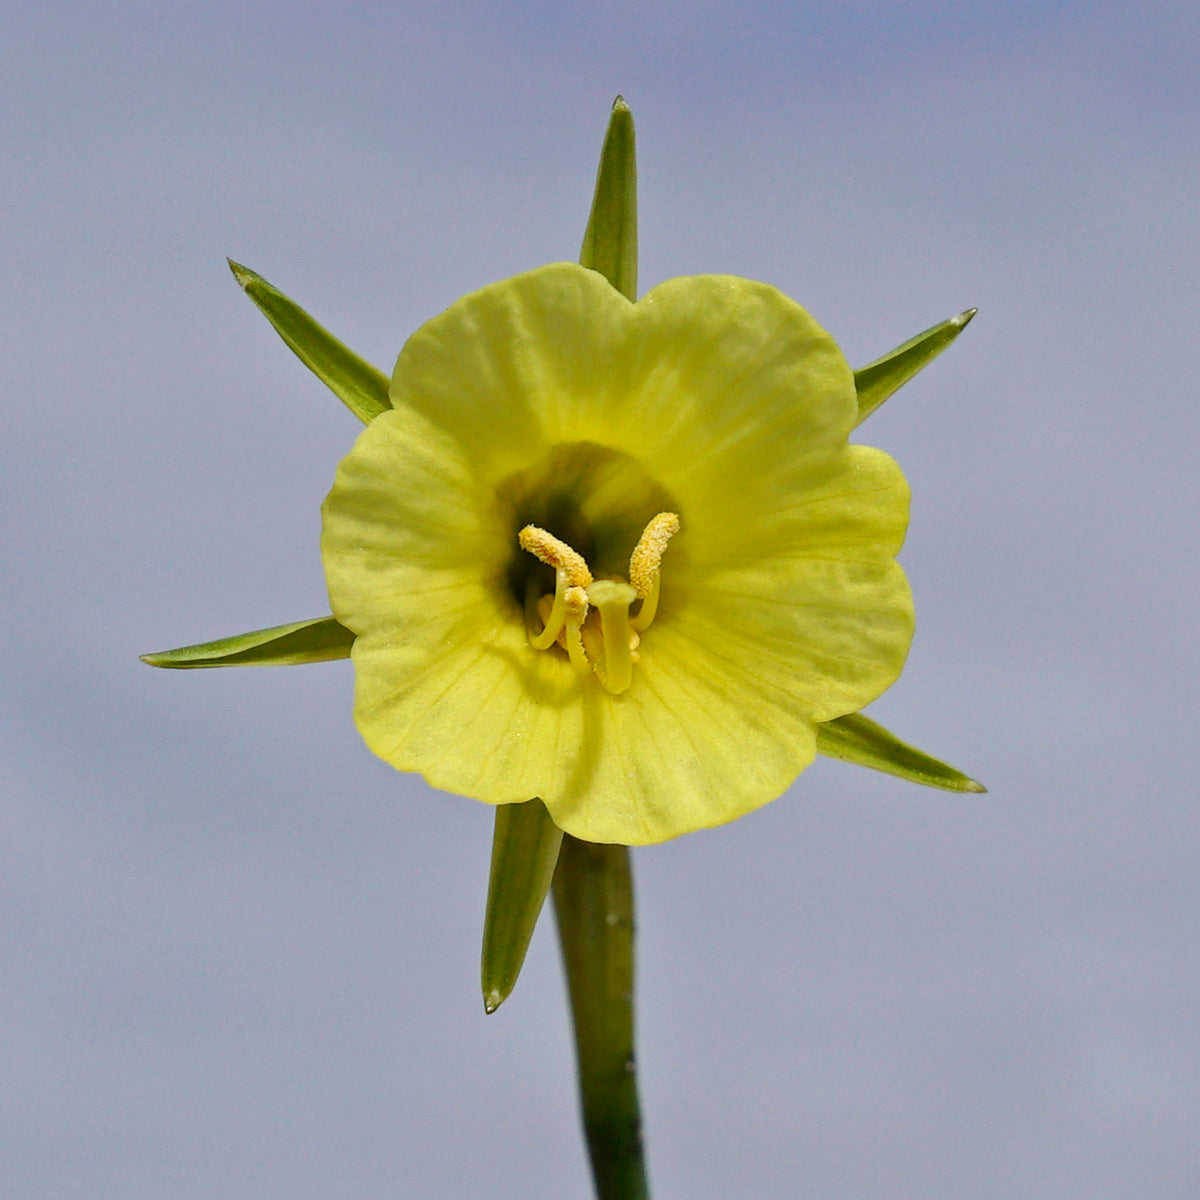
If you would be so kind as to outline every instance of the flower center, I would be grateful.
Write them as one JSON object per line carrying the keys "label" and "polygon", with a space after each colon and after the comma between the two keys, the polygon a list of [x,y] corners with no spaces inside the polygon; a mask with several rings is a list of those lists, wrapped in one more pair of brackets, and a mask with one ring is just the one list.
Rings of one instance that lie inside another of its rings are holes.
{"label": "flower center", "polygon": [[[655,619],[659,600],[662,556],[680,524],[677,514],[662,511],[649,522],[633,550],[630,561],[628,581],[620,578],[594,578],[583,556],[566,543],[537,525],[527,525],[517,534],[520,547],[555,569],[555,593],[542,593],[536,580],[529,581],[525,603],[525,621],[531,647],[542,651],[559,645],[580,674],[594,671],[604,688],[615,695],[624,692],[632,682],[632,666],[638,659],[640,636]],[[638,611],[631,614],[631,606],[640,600]]]}

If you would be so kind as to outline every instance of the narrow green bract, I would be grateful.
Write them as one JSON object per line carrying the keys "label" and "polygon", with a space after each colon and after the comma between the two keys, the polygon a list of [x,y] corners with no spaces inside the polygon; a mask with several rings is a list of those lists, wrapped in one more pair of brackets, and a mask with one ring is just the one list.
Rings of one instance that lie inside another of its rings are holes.
{"label": "narrow green bract", "polygon": [[236,280],[291,349],[334,393],[362,422],[367,423],[389,408],[387,377],[350,350],[288,297],[250,269],[228,260]]}
{"label": "narrow green bract", "polygon": [[637,299],[638,253],[635,131],[631,111],[622,97],[618,96],[614,104],[601,156],[591,211],[580,254],[580,264],[601,274],[623,295],[631,301]]}
{"label": "narrow green bract", "polygon": [[962,313],[924,331],[881,358],[854,372],[859,411],[856,424],[860,424],[898,389],[951,344],[975,315],[977,309],[968,309]]}
{"label": "narrow green bract", "polygon": [[354,634],[331,616],[276,626],[170,650],[140,656],[144,663],[163,668],[188,669],[239,666],[280,666],[336,660],[350,657]]}
{"label": "narrow green bract", "polygon": [[496,811],[481,964],[482,987],[486,1011],[491,1014],[507,998],[516,982],[553,876],[563,834],[554,824],[541,801],[536,799],[524,803],[500,806]]}
{"label": "narrow green bract", "polygon": [[985,787],[956,769],[901,741],[882,726],[860,713],[853,713],[819,725],[817,729],[817,749],[822,754],[894,775],[924,785],[958,792],[985,793]]}

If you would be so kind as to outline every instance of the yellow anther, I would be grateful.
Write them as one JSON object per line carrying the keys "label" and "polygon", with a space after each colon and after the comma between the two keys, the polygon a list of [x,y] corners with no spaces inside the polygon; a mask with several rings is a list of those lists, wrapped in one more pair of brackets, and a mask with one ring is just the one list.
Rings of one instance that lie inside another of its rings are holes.
{"label": "yellow anther", "polygon": [[658,514],[648,523],[631,555],[629,573],[629,581],[640,598],[647,598],[659,574],[662,558],[670,539],[680,528],[680,518],[674,513],[664,512]]}
{"label": "yellow anther", "polygon": [[655,618],[659,598],[661,561],[671,537],[680,529],[680,518],[674,513],[664,512],[658,514],[648,523],[631,555],[630,566],[630,582],[642,603],[640,610],[630,621],[635,630],[645,630]]}
{"label": "yellow anther", "polygon": [[568,545],[545,530],[534,525],[528,525],[520,530],[518,537],[520,546],[543,562],[565,573],[567,586],[586,588],[590,586],[593,580],[591,573],[583,557]]}

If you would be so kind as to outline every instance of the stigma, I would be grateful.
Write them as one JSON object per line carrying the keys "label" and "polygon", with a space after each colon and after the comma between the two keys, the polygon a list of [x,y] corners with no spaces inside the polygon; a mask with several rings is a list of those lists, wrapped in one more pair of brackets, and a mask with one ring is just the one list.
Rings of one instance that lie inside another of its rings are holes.
{"label": "stigma", "polygon": [[517,534],[521,548],[555,569],[555,592],[541,594],[537,583],[532,581],[526,598],[525,617],[530,647],[539,650],[560,647],[580,674],[594,674],[609,693],[620,694],[631,686],[641,636],[657,615],[660,587],[662,558],[672,536],[680,529],[678,515],[664,511],[651,519],[632,551],[628,578],[595,578],[582,555],[564,542],[539,526],[527,525]]}

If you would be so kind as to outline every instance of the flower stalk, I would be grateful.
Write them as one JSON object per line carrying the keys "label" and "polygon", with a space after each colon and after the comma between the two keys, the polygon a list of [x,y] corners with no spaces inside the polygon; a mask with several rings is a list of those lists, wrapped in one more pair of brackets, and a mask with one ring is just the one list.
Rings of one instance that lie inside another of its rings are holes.
{"label": "flower stalk", "polygon": [[556,915],[574,1025],[583,1123],[598,1200],[647,1200],[648,1194],[634,1053],[634,904],[629,850],[626,846],[589,843],[564,835],[552,887]]}

